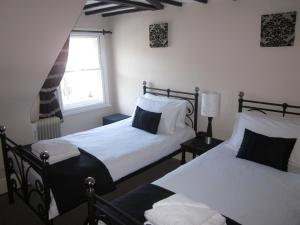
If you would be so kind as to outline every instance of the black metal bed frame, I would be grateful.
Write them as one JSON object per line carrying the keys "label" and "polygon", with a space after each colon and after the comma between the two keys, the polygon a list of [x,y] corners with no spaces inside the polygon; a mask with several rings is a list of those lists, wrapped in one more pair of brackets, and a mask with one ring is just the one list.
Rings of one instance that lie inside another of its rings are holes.
{"label": "black metal bed frame", "polygon": [[[96,194],[94,190],[95,183],[95,179],[91,177],[87,177],[85,181],[86,188],[88,200],[88,218],[85,224],[93,225],[97,225],[98,220],[105,220],[114,221],[106,224],[108,225],[143,225],[143,223],[137,220],[123,211],[115,207],[111,204]],[[238,112],[242,112],[244,108],[250,111],[254,110],[266,114],[266,112],[272,112],[281,113],[283,117],[287,114],[292,115],[300,115],[300,106],[290,105],[286,103],[278,104],[279,103],[274,103],[244,99],[244,92],[240,92],[238,102]],[[299,110],[299,112],[294,112],[286,110],[289,108]],[[270,106],[275,107],[275,109],[271,108],[264,106]]]}
{"label": "black metal bed frame", "polygon": [[[239,95],[239,100],[238,112],[242,112],[243,109],[247,109],[249,111],[258,111],[264,114],[266,114],[266,112],[270,112],[281,113],[284,118],[287,114],[290,115],[300,115],[300,106],[290,105],[287,103],[275,103],[260,101],[248,100],[243,98],[244,96],[244,92],[240,92]],[[288,108],[299,110],[299,112],[296,112],[288,111]],[[275,108],[267,108],[264,106],[271,106]],[[247,105],[243,104],[245,103],[249,103]],[[252,104],[256,104],[257,105],[252,105]]]}
{"label": "black metal bed frame", "polygon": [[[45,224],[49,225],[53,224],[53,219],[50,220],[48,215],[51,199],[50,188],[48,180],[49,155],[46,151],[41,153],[39,158],[32,153],[28,147],[19,145],[7,137],[5,126],[0,126],[0,134],[4,163],[9,203],[14,203],[14,194],[20,197],[38,216]],[[148,87],[145,81],[143,83],[143,90],[144,94],[147,93],[187,100],[189,103],[187,114],[186,116],[189,124],[197,133],[198,100],[199,94],[199,89],[197,86],[194,93],[175,91],[168,89],[163,89]],[[115,182],[117,184],[130,178],[168,159],[173,157],[181,152],[180,149],[163,158],[122,178]],[[40,177],[40,179],[36,179],[33,185],[29,183],[29,177],[30,170],[35,170]]]}

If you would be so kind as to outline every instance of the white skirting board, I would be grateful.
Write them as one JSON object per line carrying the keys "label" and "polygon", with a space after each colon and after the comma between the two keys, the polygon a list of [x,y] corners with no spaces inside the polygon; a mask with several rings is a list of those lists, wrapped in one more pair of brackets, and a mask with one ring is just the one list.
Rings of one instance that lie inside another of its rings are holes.
{"label": "white skirting board", "polygon": [[1,177],[0,180],[0,194],[6,193],[7,191],[6,178],[5,177]]}

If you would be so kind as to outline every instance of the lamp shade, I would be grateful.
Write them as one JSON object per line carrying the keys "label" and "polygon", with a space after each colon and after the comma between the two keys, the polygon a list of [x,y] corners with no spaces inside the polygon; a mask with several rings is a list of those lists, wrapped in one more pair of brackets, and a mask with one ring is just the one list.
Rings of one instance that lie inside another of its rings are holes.
{"label": "lamp shade", "polygon": [[215,92],[203,92],[201,96],[201,114],[202,116],[211,117],[215,117],[219,115],[220,113],[220,99],[221,97],[219,93]]}

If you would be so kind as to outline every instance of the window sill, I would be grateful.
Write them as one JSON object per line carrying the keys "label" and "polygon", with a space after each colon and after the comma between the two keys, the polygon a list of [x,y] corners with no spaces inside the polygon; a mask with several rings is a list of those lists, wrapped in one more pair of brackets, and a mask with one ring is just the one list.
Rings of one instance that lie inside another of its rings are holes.
{"label": "window sill", "polygon": [[73,109],[64,110],[63,113],[63,117],[68,116],[80,114],[86,112],[93,111],[97,110],[104,109],[111,107],[111,105],[110,104],[102,103],[104,104],[99,104],[86,106],[80,107]]}

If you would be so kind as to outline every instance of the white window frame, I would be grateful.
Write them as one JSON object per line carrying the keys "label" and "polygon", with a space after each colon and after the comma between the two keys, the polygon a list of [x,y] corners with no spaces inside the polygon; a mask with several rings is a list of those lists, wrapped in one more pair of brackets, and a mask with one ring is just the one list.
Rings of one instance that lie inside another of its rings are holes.
{"label": "white window frame", "polygon": [[90,36],[98,37],[99,43],[98,42],[99,56],[99,60],[101,73],[103,96],[103,103],[87,104],[88,105],[79,104],[78,107],[69,109],[65,109],[63,103],[61,92],[61,85],[59,86],[57,90],[57,94],[59,101],[59,102],[63,116],[65,116],[77,114],[89,111],[103,109],[108,107],[112,107],[109,101],[108,81],[107,72],[107,67],[105,41],[103,37],[104,36],[99,33],[86,32],[82,31],[84,32],[73,32],[69,35],[72,36],[87,36],[92,37]]}

